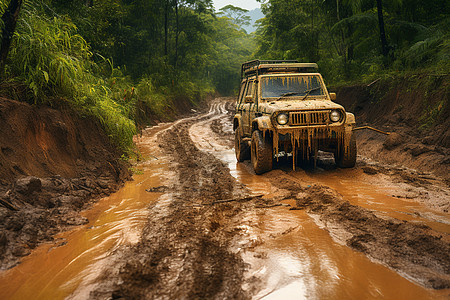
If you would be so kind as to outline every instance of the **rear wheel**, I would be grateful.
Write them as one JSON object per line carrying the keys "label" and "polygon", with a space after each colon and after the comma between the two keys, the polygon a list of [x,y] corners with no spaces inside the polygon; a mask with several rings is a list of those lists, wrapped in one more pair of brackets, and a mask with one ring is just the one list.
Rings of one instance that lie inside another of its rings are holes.
{"label": "rear wheel", "polygon": [[355,166],[357,153],[356,140],[355,135],[352,133],[349,143],[349,147],[345,147],[345,142],[340,145],[339,144],[339,148],[334,154],[336,165],[341,168],[350,168]]}
{"label": "rear wheel", "polygon": [[258,175],[272,170],[273,164],[273,152],[272,141],[268,134],[264,138],[262,134],[259,130],[255,130],[252,135],[251,148],[251,160],[255,173]]}
{"label": "rear wheel", "polygon": [[242,140],[243,139],[240,133],[240,129],[238,126],[235,131],[235,150],[236,158],[238,162],[242,162],[245,160],[250,159],[250,148],[247,142]]}

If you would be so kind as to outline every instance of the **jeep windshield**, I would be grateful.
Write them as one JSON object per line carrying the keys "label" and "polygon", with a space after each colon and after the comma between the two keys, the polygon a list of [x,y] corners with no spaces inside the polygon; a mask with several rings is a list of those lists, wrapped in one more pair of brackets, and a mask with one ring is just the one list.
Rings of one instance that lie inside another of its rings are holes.
{"label": "jeep windshield", "polygon": [[284,75],[282,76],[266,76],[261,78],[261,98],[269,100],[280,100],[292,97],[299,97],[303,100],[310,96],[324,96],[324,90],[322,86],[320,77],[316,75],[300,75],[288,76]]}

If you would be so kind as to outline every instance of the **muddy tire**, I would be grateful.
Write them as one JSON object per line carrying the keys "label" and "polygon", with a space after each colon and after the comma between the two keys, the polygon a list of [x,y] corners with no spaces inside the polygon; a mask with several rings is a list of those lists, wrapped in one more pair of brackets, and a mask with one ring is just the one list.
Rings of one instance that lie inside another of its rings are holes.
{"label": "muddy tire", "polygon": [[246,160],[250,159],[250,148],[247,142],[243,141],[242,137],[240,133],[240,129],[238,126],[235,131],[235,150],[236,158],[238,162],[242,162]]}
{"label": "muddy tire", "polygon": [[339,151],[334,153],[335,161],[337,166],[341,168],[350,168],[355,166],[356,162],[357,147],[356,146],[356,139],[354,134],[352,134],[350,140],[349,146],[348,149],[345,149],[344,145],[341,145]]}
{"label": "muddy tire", "polygon": [[252,135],[251,146],[251,160],[255,173],[259,175],[272,170],[273,164],[273,152],[272,141],[268,134],[264,138],[262,134],[259,130],[255,130]]}

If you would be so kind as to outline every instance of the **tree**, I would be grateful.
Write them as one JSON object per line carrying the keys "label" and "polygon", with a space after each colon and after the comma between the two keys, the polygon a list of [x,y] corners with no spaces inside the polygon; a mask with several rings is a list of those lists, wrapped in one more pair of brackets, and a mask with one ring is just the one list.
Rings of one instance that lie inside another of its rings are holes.
{"label": "tree", "polygon": [[377,6],[378,22],[379,26],[380,38],[381,43],[382,53],[384,57],[387,57],[389,53],[389,48],[386,37],[384,20],[383,17],[383,9],[382,0],[376,0]]}
{"label": "tree", "polygon": [[250,25],[251,18],[247,15],[248,11],[248,10],[238,7],[231,5],[227,5],[219,10],[219,15],[223,15],[231,19],[234,24],[241,28],[244,26],[246,26]]}

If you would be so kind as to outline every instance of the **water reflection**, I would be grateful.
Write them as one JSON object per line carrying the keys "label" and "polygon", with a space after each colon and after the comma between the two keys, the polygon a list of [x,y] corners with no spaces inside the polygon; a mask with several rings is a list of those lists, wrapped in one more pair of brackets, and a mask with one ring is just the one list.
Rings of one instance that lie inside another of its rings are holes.
{"label": "water reflection", "polygon": [[94,288],[96,280],[103,270],[110,269],[112,254],[123,245],[129,245],[137,242],[148,215],[147,207],[153,202],[158,200],[160,193],[148,193],[145,189],[161,186],[161,180],[168,172],[168,162],[161,158],[155,159],[158,148],[151,141],[156,133],[171,125],[164,125],[160,127],[155,127],[147,133],[147,137],[139,141],[143,156],[150,158],[139,166],[143,174],[134,176],[134,181],[126,183],[124,187],[116,193],[99,201],[90,209],[82,214],[91,221],[87,225],[65,233],[58,235],[56,243],[43,245],[37,248],[16,267],[0,274],[0,299],[63,299],[76,291],[72,299],[85,299]]}
{"label": "water reflection", "polygon": [[392,189],[396,189],[398,194],[405,194],[402,190],[412,189],[409,187],[404,187],[399,184],[396,188],[392,183],[386,183],[377,177],[364,174],[361,169],[338,169],[340,170],[297,172],[289,172],[290,175],[303,181],[311,184],[318,183],[333,188],[341,194],[343,198],[353,204],[376,211],[379,214],[383,214],[397,219],[424,224],[438,231],[445,233],[450,234],[450,215],[432,210],[420,203],[411,199],[402,198],[392,196]]}

